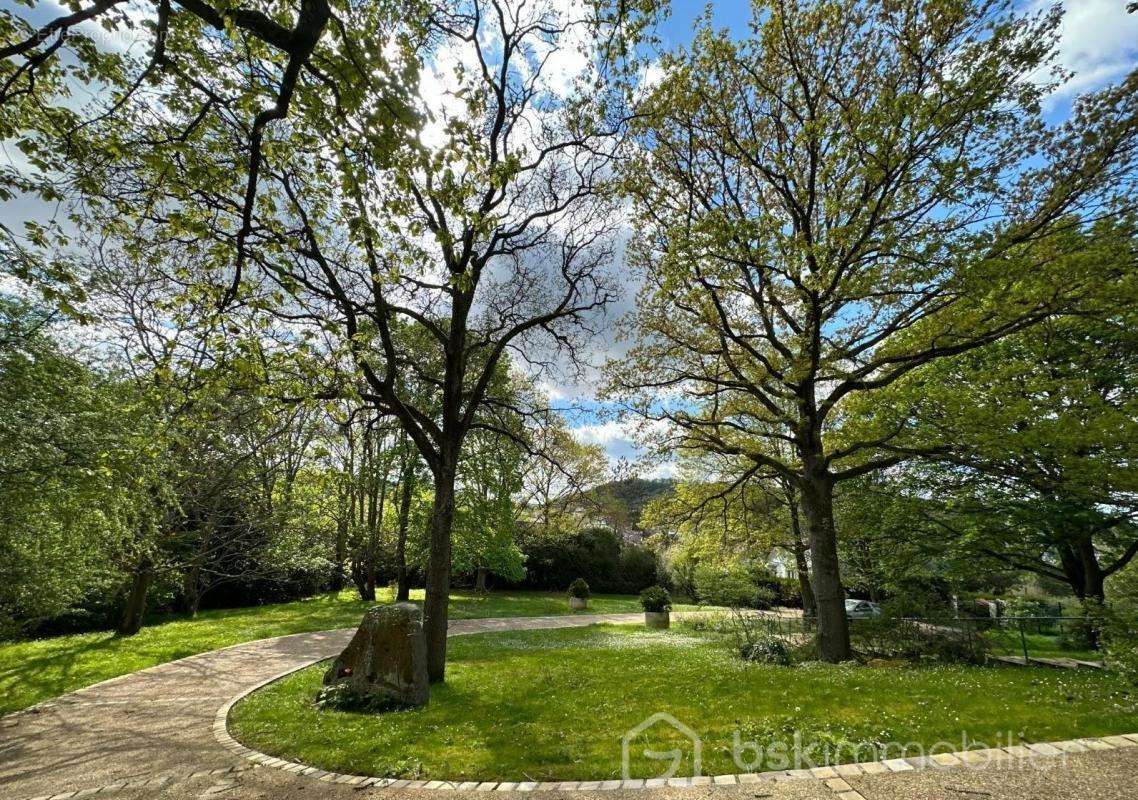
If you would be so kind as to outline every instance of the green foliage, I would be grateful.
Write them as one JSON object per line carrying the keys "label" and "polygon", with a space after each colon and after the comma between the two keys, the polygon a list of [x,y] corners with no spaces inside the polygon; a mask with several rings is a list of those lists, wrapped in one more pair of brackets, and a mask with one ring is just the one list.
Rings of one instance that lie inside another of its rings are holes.
{"label": "green foliage", "polygon": [[915,662],[982,664],[986,661],[990,641],[975,626],[947,617],[925,620],[910,620],[891,616],[883,609],[882,616],[854,621],[851,625],[851,642],[855,651],[864,659],[904,659]]}
{"label": "green foliage", "polygon": [[611,526],[619,530],[647,528],[649,521],[644,516],[644,509],[661,498],[670,495],[676,482],[670,479],[656,479],[628,478],[605,482],[587,491],[581,499],[586,508],[591,507],[597,508]]}
{"label": "green foliage", "polygon": [[661,581],[658,559],[652,550],[642,545],[624,543],[615,532],[606,528],[587,528],[577,533],[545,535],[526,526],[521,532],[519,545],[525,557],[526,576],[518,584],[529,588],[558,589],[565,586],[576,577],[584,577],[596,591],[619,593],[634,593]]}
{"label": "green foliage", "polygon": [[756,571],[745,564],[734,563],[725,565],[703,564],[695,569],[694,584],[697,598],[705,604],[735,608],[769,608],[775,599],[775,593],[767,583],[761,583],[756,578]]}
{"label": "green foliage", "polygon": [[483,568],[510,582],[519,581],[525,577],[524,555],[516,544],[516,517],[514,496],[521,486],[522,474],[522,459],[517,447],[502,436],[472,435],[462,462],[455,520],[452,531],[453,541],[452,562],[456,572],[469,574]]}
{"label": "green foliage", "polygon": [[671,597],[667,590],[660,586],[654,585],[643,590],[640,594],[640,601],[641,605],[646,612],[658,612],[669,611],[672,606]]}
{"label": "green foliage", "polygon": [[587,599],[590,595],[590,589],[588,584],[583,578],[576,578],[569,586],[567,592],[570,597],[581,599]]}
{"label": "green foliage", "polygon": [[347,681],[321,687],[316,696],[315,705],[320,710],[365,713],[380,713],[399,710],[404,707],[391,698],[376,694],[367,694],[360,692]]}
{"label": "green foliage", "polygon": [[[861,502],[867,528],[885,527],[884,543],[871,554],[879,571],[903,574],[936,563],[964,577],[1028,569],[1050,582],[1063,581],[1070,593],[1102,600],[1102,576],[1126,566],[1138,541],[1138,527],[1130,521],[1135,511],[1134,488],[1138,484],[1138,345],[1134,279],[1126,271],[1133,262],[1136,245],[1129,232],[1103,223],[1073,236],[1071,262],[1091,259],[1123,274],[1118,283],[1101,287],[1081,300],[1079,312],[961,356],[918,369],[851,416],[851,423],[880,432],[897,429],[896,446],[936,452],[875,486],[857,487],[843,502],[849,512]],[[898,529],[910,534],[898,543],[889,535]]]}
{"label": "green foliage", "polygon": [[64,350],[53,338],[50,315],[0,298],[0,636],[17,633],[84,606],[96,616],[114,599],[124,560],[123,542],[130,540],[133,531],[151,523],[146,481],[153,471],[152,420],[130,387],[98,373]]}
{"label": "green foliage", "polygon": [[1138,687],[1138,566],[1133,561],[1129,567],[1113,576],[1108,585],[1109,605],[1098,609],[1103,646],[1107,665],[1132,686]]}
{"label": "green foliage", "polygon": [[941,581],[933,579],[926,580],[906,579],[894,584],[889,597],[881,605],[882,617],[894,618],[935,619],[946,619],[954,616],[951,598],[945,590]]}
{"label": "green foliage", "polygon": [[798,578],[778,578],[775,601],[778,605],[790,608],[802,608],[803,601],[801,584]]}
{"label": "green foliage", "polygon": [[[662,544],[671,582],[679,592],[697,595],[696,572],[701,564],[721,564],[743,561],[754,564],[754,581],[769,588],[776,599],[780,594],[778,580],[756,560],[777,547],[789,547],[793,538],[792,525],[785,497],[776,494],[782,490],[778,483],[744,482],[733,490],[727,483],[716,481],[690,480],[677,483],[672,494],[653,500],[641,515],[645,525],[657,533],[654,540]],[[684,464],[684,472],[703,473],[707,468],[702,459],[693,458]]]}

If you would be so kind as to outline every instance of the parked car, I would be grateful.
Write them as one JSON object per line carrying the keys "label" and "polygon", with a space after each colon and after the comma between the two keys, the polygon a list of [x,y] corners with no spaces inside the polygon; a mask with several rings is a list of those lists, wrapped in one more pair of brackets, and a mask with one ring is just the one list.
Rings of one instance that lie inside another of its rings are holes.
{"label": "parked car", "polygon": [[868,601],[863,600],[847,599],[845,602],[845,609],[847,618],[852,619],[867,619],[877,617],[881,615],[881,609],[878,604]]}

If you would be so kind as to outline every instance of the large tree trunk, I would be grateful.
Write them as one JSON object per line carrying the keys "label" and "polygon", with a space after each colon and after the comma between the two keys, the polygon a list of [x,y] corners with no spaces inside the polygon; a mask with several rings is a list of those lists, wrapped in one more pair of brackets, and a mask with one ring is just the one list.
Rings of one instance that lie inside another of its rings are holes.
{"label": "large tree trunk", "polygon": [[1079,541],[1079,551],[1083,565],[1084,581],[1082,596],[1084,600],[1094,601],[1101,605],[1105,603],[1105,574],[1100,564],[1094,546],[1092,537],[1088,535]]}
{"label": "large tree trunk", "polygon": [[485,592],[487,589],[487,582],[488,570],[484,567],[478,567],[476,573],[476,577],[475,590],[479,592]]}
{"label": "large tree trunk", "polygon": [[1090,535],[1086,535],[1073,542],[1059,547],[1060,564],[1068,583],[1077,597],[1081,600],[1105,603],[1105,574],[1100,564]]}
{"label": "large tree trunk", "polygon": [[127,597],[123,615],[117,628],[118,635],[125,636],[131,636],[137,633],[141,629],[146,607],[147,594],[154,578],[153,564],[148,557],[143,557],[137,565],[133,575],[131,588]]}
{"label": "large tree trunk", "polygon": [[452,553],[451,530],[455,512],[455,466],[449,462],[440,467],[435,476],[435,492],[430,521],[430,545],[428,562],[426,568],[426,589],[424,607],[424,629],[427,646],[428,679],[433,683],[444,680],[446,660],[449,596]]}
{"label": "large tree trunk", "polygon": [[852,656],[847,619],[844,604],[845,596],[841,581],[835,528],[833,518],[833,481],[825,476],[808,476],[801,484],[801,504],[806,523],[812,559],[813,586],[817,611],[817,639],[819,659],[833,663],[849,660]]}
{"label": "large tree trunk", "polygon": [[413,467],[405,467],[401,479],[401,492],[398,522],[398,530],[396,550],[396,575],[397,585],[396,602],[406,602],[409,598],[409,590],[408,573],[406,561],[406,546],[408,534],[409,516],[411,502],[414,489],[414,474]]}

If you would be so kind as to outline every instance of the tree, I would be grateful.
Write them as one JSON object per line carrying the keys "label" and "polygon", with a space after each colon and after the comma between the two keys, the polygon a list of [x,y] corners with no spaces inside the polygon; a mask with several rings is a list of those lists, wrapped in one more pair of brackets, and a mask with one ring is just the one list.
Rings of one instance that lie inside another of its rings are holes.
{"label": "tree", "polygon": [[[233,280],[223,299],[230,302],[237,291],[247,251],[271,127],[300,110],[299,116],[330,108],[341,123],[364,118],[377,130],[405,129],[416,118],[408,103],[412,76],[401,69],[403,58],[423,36],[422,22],[430,10],[425,5],[382,3],[355,4],[323,0],[268,4],[212,3],[207,0],[91,0],[41,24],[31,21],[40,14],[4,12],[0,19],[0,128],[7,137],[14,135],[35,172],[8,170],[2,176],[3,195],[26,191],[52,203],[63,197],[58,184],[94,146],[103,157],[116,157],[124,143],[119,135],[99,141],[109,124],[124,123],[126,130],[151,108],[164,107],[164,134],[132,140],[148,154],[176,161],[187,143],[215,125],[232,132],[241,155],[230,164],[244,162],[240,181],[223,181],[232,191],[237,227],[231,231],[235,248]],[[4,238],[22,265],[19,274],[75,287],[76,276],[49,261],[26,256],[6,226]],[[47,225],[28,221],[29,242],[40,247],[47,245]],[[131,38],[144,58],[111,43]],[[77,87],[97,98],[91,103],[76,103]],[[62,240],[67,234],[58,226],[55,231]]]}
{"label": "tree", "polygon": [[561,415],[551,412],[541,414],[535,429],[528,436],[533,453],[527,460],[523,475],[520,505],[532,525],[536,527],[543,538],[580,531],[586,520],[581,508],[591,501],[586,491],[604,481],[607,474],[607,465],[603,448],[599,445],[580,444],[567,428]]}
{"label": "tree", "polygon": [[[326,363],[340,372],[340,385],[358,385],[361,400],[405,429],[433,477],[434,492],[425,618],[431,680],[444,677],[456,478],[466,437],[472,430],[494,428],[492,410],[504,400],[490,396],[496,370],[511,350],[540,370],[560,354],[571,357],[614,291],[606,275],[616,225],[607,184],[622,126],[617,90],[597,86],[589,95],[564,89],[557,55],[589,43],[598,31],[595,17],[560,13],[547,3],[511,10],[499,3],[480,0],[437,11],[429,23],[436,50],[422,63],[438,83],[436,92],[423,92],[425,111],[436,121],[392,153],[386,132],[363,121],[339,119],[314,106],[274,143],[274,156],[263,168],[246,272],[225,274],[237,283],[236,302],[272,315],[285,326],[301,327],[330,351]],[[140,208],[138,196],[102,191],[100,222],[128,235],[116,220],[145,219],[146,241],[136,244],[151,251],[181,247],[182,237],[210,236],[227,253],[236,213],[224,180],[203,187],[198,169],[219,177],[224,158],[195,142],[178,155],[183,167],[174,173],[148,156],[114,165],[111,186],[137,187],[151,202]],[[369,82],[356,86],[363,106],[381,105],[387,92]]]}
{"label": "tree", "polygon": [[515,542],[516,520],[514,497],[521,485],[522,452],[512,440],[482,430],[472,435],[460,466],[456,504],[453,565],[456,571],[475,575],[475,588],[480,591],[486,590],[488,576],[492,573],[514,581],[522,580],[525,573],[522,554]]}
{"label": "tree", "polygon": [[120,580],[121,543],[135,525],[146,523],[150,510],[143,487],[154,465],[148,445],[149,421],[129,387],[102,374],[62,347],[55,314],[0,296],[0,634],[16,633],[68,611],[84,600],[95,606],[99,593],[110,595]]}
{"label": "tree", "polygon": [[687,478],[677,484],[673,495],[654,501],[643,510],[642,523],[645,527],[665,533],[671,541],[672,569],[686,572],[689,585],[695,568],[700,562],[717,563],[767,557],[778,548],[794,556],[805,617],[813,619],[816,615],[808,557],[809,549],[802,530],[797,497],[793,484],[778,475],[757,475],[737,458],[705,454],[686,458],[680,473]]}
{"label": "tree", "polygon": [[[1025,570],[1066,583],[1077,597],[1102,604],[1105,579],[1125,568],[1138,553],[1138,349],[1136,305],[1126,282],[1114,285],[1104,302],[1085,307],[1082,314],[1058,319],[979,350],[916,370],[880,397],[871,410],[875,430],[902,428],[896,444],[913,449],[936,449],[936,455],[911,464],[895,479],[902,493],[927,499],[920,502],[933,538],[952,543],[961,553],[1017,570]],[[1116,256],[1129,259],[1133,276],[1134,246],[1126,243]]]}
{"label": "tree", "polygon": [[1131,205],[1138,76],[1078,100],[1067,123],[1050,128],[1041,118],[1040,102],[1051,86],[1042,81],[1054,48],[1058,12],[1022,16],[1001,0],[904,0],[900,2],[773,0],[755,5],[752,35],[738,42],[704,24],[690,50],[662,59],[663,80],[643,100],[624,185],[635,206],[633,257],[646,279],[633,321],[640,342],[610,371],[610,391],[628,410],[665,428],[655,441],[662,448],[736,455],[786,478],[798,491],[811,550],[820,657],[833,662],[851,657],[832,505],[836,485],[904,462],[912,454],[888,447],[891,436],[864,438],[842,431],[843,406],[854,398],[878,391],[925,364],[988,344],[1056,314],[1103,276],[1090,262],[1067,258],[1085,242],[1062,234]]}
{"label": "tree", "polygon": [[248,316],[231,315],[224,329],[211,311],[210,298],[200,295],[188,303],[180,296],[184,284],[202,264],[193,252],[170,263],[179,280],[147,270],[109,246],[94,253],[86,315],[103,323],[97,330],[105,367],[129,390],[144,418],[151,469],[137,472],[138,492],[149,512],[122,536],[122,547],[130,562],[127,598],[118,627],[120,635],[134,635],[142,625],[151,586],[158,580],[174,586],[183,609],[195,614],[204,596],[220,587],[283,579],[306,549],[304,540],[289,529],[299,521],[292,491],[312,437],[313,408],[294,399],[313,365],[270,351]]}

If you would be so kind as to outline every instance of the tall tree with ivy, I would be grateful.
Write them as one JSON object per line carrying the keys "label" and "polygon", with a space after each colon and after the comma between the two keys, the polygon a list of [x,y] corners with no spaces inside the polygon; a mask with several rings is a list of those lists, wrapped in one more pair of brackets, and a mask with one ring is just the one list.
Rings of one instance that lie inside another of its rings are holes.
{"label": "tall tree with ivy", "polygon": [[833,509],[836,485],[898,464],[912,454],[887,446],[891,435],[864,437],[843,431],[844,404],[888,386],[922,365],[983,346],[1049,318],[1109,274],[1092,259],[1070,260],[1071,249],[1085,246],[1063,233],[1133,207],[1133,158],[1138,137],[1138,75],[1076,101],[1066,123],[1048,125],[1040,103],[1063,75],[1047,80],[1057,38],[1059,11],[1020,14],[1009,0],[769,0],[754,4],[750,33],[740,39],[702,24],[691,47],[661,60],[662,80],[639,104],[637,145],[630,150],[625,186],[636,207],[631,258],[645,279],[633,321],[639,342],[611,372],[610,393],[655,426],[657,446],[740,456],[781,475],[797,488],[811,550],[820,657],[833,662],[851,657]]}

